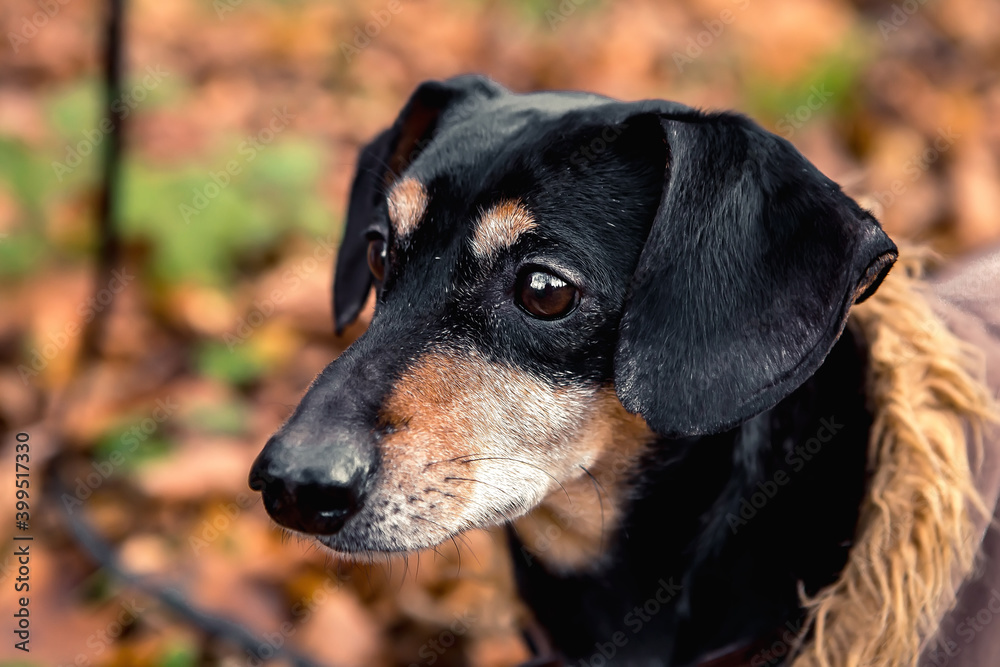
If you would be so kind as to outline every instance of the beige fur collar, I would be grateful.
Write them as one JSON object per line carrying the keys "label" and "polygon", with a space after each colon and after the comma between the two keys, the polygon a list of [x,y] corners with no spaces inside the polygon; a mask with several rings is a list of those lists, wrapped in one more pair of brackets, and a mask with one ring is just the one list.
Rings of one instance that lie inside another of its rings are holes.
{"label": "beige fur collar", "polygon": [[981,450],[984,425],[1000,415],[981,378],[982,356],[951,334],[932,310],[921,276],[925,258],[914,256],[900,260],[876,293],[868,301],[853,308],[849,324],[862,332],[870,345],[869,393],[875,417],[869,443],[869,491],[861,509],[858,531],[848,562],[837,581],[804,602],[812,635],[799,648],[793,667],[892,667],[915,665],[921,649],[955,599],[956,589],[972,570],[982,533],[974,527],[973,515],[986,509],[974,484],[969,458]]}

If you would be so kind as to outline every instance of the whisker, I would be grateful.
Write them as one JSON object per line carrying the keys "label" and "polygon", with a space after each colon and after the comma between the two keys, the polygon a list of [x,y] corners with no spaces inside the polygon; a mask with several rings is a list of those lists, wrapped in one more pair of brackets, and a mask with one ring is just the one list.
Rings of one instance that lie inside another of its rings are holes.
{"label": "whisker", "polygon": [[[498,460],[509,461],[526,465],[542,472],[555,482],[565,494],[570,502],[572,502],[568,492],[560,481],[545,469],[537,465],[522,460],[504,456],[488,456],[466,455],[466,457],[457,457],[466,459],[461,462],[467,463],[490,460]],[[472,456],[477,458],[467,458]]]}
{"label": "whisker", "polygon": [[605,512],[602,494],[602,490],[606,491],[599,481],[586,467],[581,464],[579,467],[583,470],[592,481],[599,501],[601,513],[601,528],[600,549],[603,553],[605,549]]}
{"label": "whisker", "polygon": [[[420,515],[412,515],[412,517],[432,524],[438,527],[447,533],[451,532],[444,525]],[[438,547],[432,547],[435,552],[443,556],[437,548]],[[461,566],[461,556],[459,552],[458,556],[459,562],[459,570]],[[455,543],[456,552],[459,550],[457,543]],[[452,534],[451,538],[454,544],[454,537]]]}
{"label": "whisker", "polygon": [[[451,532],[441,524],[437,522],[420,515],[411,515],[416,519],[422,520],[437,526],[446,532]],[[461,565],[461,556],[460,549],[453,534],[450,539],[455,547],[458,560],[458,567],[460,573]],[[436,546],[432,548],[436,553],[444,558],[445,556],[440,552]]]}
{"label": "whisker", "polygon": [[365,556],[368,561],[367,566],[362,568],[365,574],[368,585],[368,587],[370,590],[374,588],[371,577],[371,571],[374,566],[374,557],[372,553],[365,553]]}
{"label": "whisker", "polygon": [[469,454],[465,454],[448,459],[443,459],[429,462],[424,464],[425,469],[435,465],[438,465],[444,463],[454,462],[471,455]]}
{"label": "whisker", "polygon": [[421,515],[415,514],[411,517],[413,518],[425,521],[434,525],[440,528],[446,532],[449,532],[443,525],[437,522],[427,518]]}
{"label": "whisker", "polygon": [[458,566],[457,571],[455,576],[460,578],[461,574],[461,569],[462,563],[461,550],[456,540],[454,534],[451,538],[452,543],[455,547],[458,560]]}
{"label": "whisker", "polygon": [[456,535],[462,542],[467,548],[470,554],[475,560],[477,564],[482,569],[482,564],[475,552],[471,542],[466,534],[463,532]]}
{"label": "whisker", "polygon": [[508,491],[497,486],[484,481],[472,478],[456,477],[449,476],[444,478],[444,481],[464,481],[480,483],[491,487],[507,495],[513,499],[518,499]]}

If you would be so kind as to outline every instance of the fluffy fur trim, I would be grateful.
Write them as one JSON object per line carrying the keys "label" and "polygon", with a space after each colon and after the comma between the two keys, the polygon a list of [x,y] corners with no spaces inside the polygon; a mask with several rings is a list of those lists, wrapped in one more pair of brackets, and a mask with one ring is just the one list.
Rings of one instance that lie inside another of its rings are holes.
{"label": "fluffy fur trim", "polygon": [[954,336],[932,310],[920,279],[927,256],[912,255],[899,261],[874,296],[852,310],[849,326],[858,327],[869,343],[871,359],[868,388],[875,417],[869,444],[869,490],[862,507],[855,543],[839,580],[803,602],[808,614],[804,640],[791,664],[795,667],[894,667],[916,664],[922,647],[954,600],[958,584],[971,573],[981,537],[971,521],[972,512],[986,512],[973,480],[970,457],[981,451],[983,427],[1000,415],[982,380],[983,356]]}

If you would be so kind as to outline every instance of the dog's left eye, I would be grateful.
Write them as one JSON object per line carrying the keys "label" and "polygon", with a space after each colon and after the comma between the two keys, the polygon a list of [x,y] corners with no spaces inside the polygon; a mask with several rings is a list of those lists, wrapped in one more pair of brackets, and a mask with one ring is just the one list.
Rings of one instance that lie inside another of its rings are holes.
{"label": "dog's left eye", "polygon": [[516,293],[519,305],[530,314],[541,319],[557,319],[568,315],[579,302],[579,290],[573,285],[553,274],[543,271],[530,271],[522,274],[518,281]]}
{"label": "dog's left eye", "polygon": [[369,241],[367,258],[370,270],[377,281],[383,281],[385,276],[386,250],[386,243],[384,239],[376,238]]}

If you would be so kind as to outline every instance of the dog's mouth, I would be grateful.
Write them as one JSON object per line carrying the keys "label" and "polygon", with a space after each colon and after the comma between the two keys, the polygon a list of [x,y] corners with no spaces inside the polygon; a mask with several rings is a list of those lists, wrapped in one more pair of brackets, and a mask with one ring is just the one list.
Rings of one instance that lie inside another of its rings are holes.
{"label": "dog's mouth", "polygon": [[[402,554],[435,547],[467,531],[512,523],[521,541],[539,557],[560,569],[574,570],[599,560],[622,512],[622,505],[638,461],[638,448],[609,449],[570,466],[577,474],[559,480],[530,462],[515,457],[471,454],[455,460],[422,462],[416,461],[400,470],[400,478],[386,479],[366,501],[363,509],[334,534],[312,536],[338,555],[351,559],[365,560],[376,554]],[[442,467],[434,476],[423,476],[420,490],[400,483],[409,472],[433,470]],[[610,420],[605,428],[622,435],[628,431],[619,420]],[[638,428],[628,435],[636,446],[646,442]]]}
{"label": "dog's mouth", "polygon": [[[563,522],[591,522],[579,509],[586,506],[593,513],[610,512],[639,455],[652,437],[641,418],[626,413],[611,386],[558,386],[524,371],[486,360],[472,351],[431,353],[419,360],[393,388],[378,419],[386,426],[374,446],[359,446],[348,435],[325,436],[322,445],[315,445],[290,422],[269,446],[285,448],[270,454],[267,447],[254,465],[250,485],[263,492],[265,508],[279,524],[298,533],[312,535],[335,552],[351,556],[374,553],[399,553],[434,547],[466,530],[489,527],[518,519],[536,510],[560,513]],[[552,499],[561,494],[567,500],[554,505]]]}

